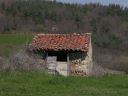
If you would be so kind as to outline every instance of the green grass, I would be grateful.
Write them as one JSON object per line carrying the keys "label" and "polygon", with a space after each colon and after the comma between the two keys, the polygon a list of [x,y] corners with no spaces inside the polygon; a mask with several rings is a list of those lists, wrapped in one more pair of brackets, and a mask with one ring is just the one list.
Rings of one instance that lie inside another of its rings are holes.
{"label": "green grass", "polygon": [[30,35],[26,34],[28,35],[24,34],[0,34],[0,44],[3,45],[19,45],[27,43],[30,43],[31,39],[32,39],[33,35],[28,34]]}
{"label": "green grass", "polygon": [[31,42],[33,37],[33,34],[0,34],[0,57],[2,55],[3,56],[7,56],[12,52],[16,50],[20,49],[20,47]]}
{"label": "green grass", "polygon": [[127,96],[128,94],[128,77],[127,75],[113,76],[110,75],[98,78],[90,77],[89,78],[83,77],[68,77],[68,78],[60,76],[54,76],[48,75],[44,73],[40,72],[26,72],[6,73],[2,72],[4,73],[0,73],[0,96]]}

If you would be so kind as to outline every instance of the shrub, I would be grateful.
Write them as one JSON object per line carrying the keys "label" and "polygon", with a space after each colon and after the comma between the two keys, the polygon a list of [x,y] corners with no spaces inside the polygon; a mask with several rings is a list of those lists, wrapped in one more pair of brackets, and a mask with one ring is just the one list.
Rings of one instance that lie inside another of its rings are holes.
{"label": "shrub", "polygon": [[9,65],[7,60],[4,58],[0,57],[0,71],[4,71],[4,70],[8,69]]}
{"label": "shrub", "polygon": [[119,49],[122,42],[122,40],[114,35],[109,33],[105,34],[101,33],[102,34],[97,34],[93,35],[92,40],[93,38],[93,41],[97,46],[105,48],[115,48]]}
{"label": "shrub", "polygon": [[35,27],[34,31],[37,32],[47,32],[47,29],[42,25],[39,25],[35,26]]}
{"label": "shrub", "polygon": [[19,51],[14,53],[9,56],[8,65],[9,63],[8,70],[12,71],[19,70],[17,71],[22,71],[37,70],[42,70],[46,68],[45,63],[41,56],[40,56],[36,54],[33,54],[32,51],[30,55],[30,52],[25,48],[21,49],[23,50],[19,50]]}

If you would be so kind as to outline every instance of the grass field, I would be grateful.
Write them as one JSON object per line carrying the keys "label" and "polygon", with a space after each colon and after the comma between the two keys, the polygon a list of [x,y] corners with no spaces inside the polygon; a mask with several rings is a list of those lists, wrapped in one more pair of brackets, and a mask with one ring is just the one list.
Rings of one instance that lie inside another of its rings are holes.
{"label": "grass field", "polygon": [[[12,73],[6,72],[0,72],[0,96],[127,96],[128,94],[128,75],[110,75],[102,77],[97,78],[93,77],[70,77],[66,78],[61,76],[52,76],[47,74],[43,72],[10,72]],[[33,34],[0,34],[0,56],[7,56],[14,51],[21,49],[22,46],[30,43],[33,37]]]}
{"label": "grass field", "polygon": [[30,43],[33,37],[33,34],[0,34],[0,56],[7,56],[12,52],[17,50],[21,48],[19,47],[21,47],[26,44]]}
{"label": "grass field", "polygon": [[127,75],[119,76],[112,76],[110,75],[98,78],[90,77],[89,78],[83,77],[69,77],[67,78],[59,76],[51,76],[46,74],[42,72],[23,72],[7,73],[3,72],[1,73],[0,74],[0,96],[128,96],[128,77]]}

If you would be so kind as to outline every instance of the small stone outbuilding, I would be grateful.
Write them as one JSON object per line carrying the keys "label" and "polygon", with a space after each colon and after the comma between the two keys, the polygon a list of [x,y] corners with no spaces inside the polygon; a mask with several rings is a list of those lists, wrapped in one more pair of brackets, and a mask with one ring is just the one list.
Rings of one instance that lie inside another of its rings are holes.
{"label": "small stone outbuilding", "polygon": [[92,49],[91,38],[91,34],[89,33],[83,33],[79,34],[73,33],[75,34],[39,34],[36,36],[34,38],[31,45],[32,45],[32,51],[35,52],[39,52],[42,57],[42,59],[44,59],[46,67],[49,73],[56,74],[58,74],[66,76],[88,76],[91,74],[93,65],[92,60]]}

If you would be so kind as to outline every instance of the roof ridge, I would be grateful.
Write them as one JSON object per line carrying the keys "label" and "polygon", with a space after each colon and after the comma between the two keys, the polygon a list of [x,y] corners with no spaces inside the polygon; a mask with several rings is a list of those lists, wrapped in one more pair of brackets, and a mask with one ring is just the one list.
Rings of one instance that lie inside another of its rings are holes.
{"label": "roof ridge", "polygon": [[37,36],[46,35],[80,35],[87,34],[88,35],[92,33],[76,33],[64,34],[58,34],[60,33],[54,34],[50,34],[52,33],[48,34],[40,33],[41,34],[37,34]]}

